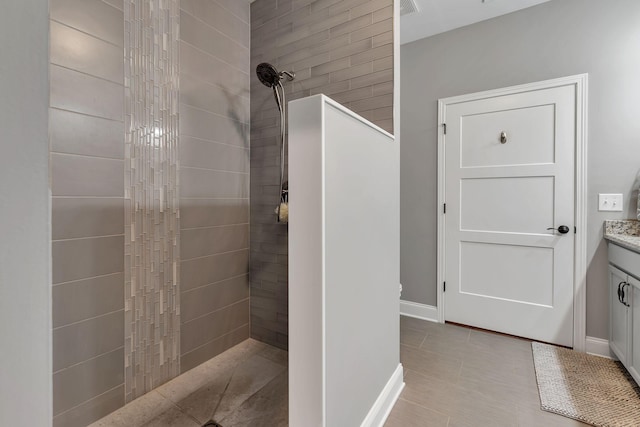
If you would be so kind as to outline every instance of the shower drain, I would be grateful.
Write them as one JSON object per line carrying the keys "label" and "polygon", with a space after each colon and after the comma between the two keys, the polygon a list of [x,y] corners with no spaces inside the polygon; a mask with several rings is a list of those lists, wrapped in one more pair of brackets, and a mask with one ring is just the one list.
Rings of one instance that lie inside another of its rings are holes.
{"label": "shower drain", "polygon": [[221,425],[216,422],[212,420],[211,420],[207,422],[202,426],[205,427],[222,427]]}

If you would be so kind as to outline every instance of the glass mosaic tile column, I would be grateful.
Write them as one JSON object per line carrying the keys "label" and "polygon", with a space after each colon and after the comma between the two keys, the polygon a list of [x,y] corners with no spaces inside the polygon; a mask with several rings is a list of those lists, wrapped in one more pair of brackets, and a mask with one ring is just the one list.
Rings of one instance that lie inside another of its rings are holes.
{"label": "glass mosaic tile column", "polygon": [[179,300],[179,241],[178,154],[179,0],[125,0],[125,219],[125,394],[127,403],[179,374],[180,315]]}

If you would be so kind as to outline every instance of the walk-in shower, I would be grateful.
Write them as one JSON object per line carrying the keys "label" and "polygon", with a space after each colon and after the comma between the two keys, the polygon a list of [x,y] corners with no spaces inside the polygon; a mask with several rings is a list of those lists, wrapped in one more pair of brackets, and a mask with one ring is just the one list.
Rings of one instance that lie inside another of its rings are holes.
{"label": "walk-in shower", "polygon": [[288,185],[285,179],[285,166],[286,144],[285,130],[286,128],[286,106],[285,91],[281,81],[286,78],[289,82],[295,78],[295,72],[284,71],[280,72],[272,65],[268,63],[260,63],[255,70],[258,78],[264,85],[273,89],[274,96],[280,113],[280,136],[281,140],[280,155],[280,199],[278,205],[275,210],[278,222],[288,223]]}

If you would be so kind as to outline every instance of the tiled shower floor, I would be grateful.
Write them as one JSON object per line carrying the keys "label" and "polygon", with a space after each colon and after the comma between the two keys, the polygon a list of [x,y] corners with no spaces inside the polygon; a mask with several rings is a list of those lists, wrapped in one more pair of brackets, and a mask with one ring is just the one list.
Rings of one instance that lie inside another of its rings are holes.
{"label": "tiled shower floor", "polygon": [[[530,341],[452,325],[443,325],[401,316],[400,358],[404,369],[406,385],[384,427],[578,427],[586,424],[540,410]],[[166,427],[199,427],[212,418],[224,427],[284,427],[288,425],[288,389],[287,352],[250,339],[149,393],[91,426],[96,427],[132,427],[143,426]]]}
{"label": "tiled shower floor", "polygon": [[252,339],[248,339],[218,356],[185,373],[102,419],[92,424],[91,427],[133,427],[141,426],[166,427],[197,427],[212,419],[224,427],[230,426],[237,427],[286,427],[288,423],[288,357],[287,352]]}

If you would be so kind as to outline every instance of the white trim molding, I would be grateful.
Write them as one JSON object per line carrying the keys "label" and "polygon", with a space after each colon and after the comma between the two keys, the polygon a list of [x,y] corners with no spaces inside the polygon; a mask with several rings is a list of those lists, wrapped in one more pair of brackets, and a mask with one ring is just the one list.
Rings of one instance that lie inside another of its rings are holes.
{"label": "white trim molding", "polygon": [[588,73],[566,78],[567,83],[573,82],[576,86],[576,171],[575,186],[576,192],[575,197],[575,222],[576,226],[574,262],[574,349],[581,352],[586,352],[586,295],[587,255],[587,141],[588,115]]}
{"label": "white trim molding", "polygon": [[400,363],[376,400],[374,404],[362,423],[360,427],[382,427],[387,419],[390,413],[405,385],[403,378],[403,367]]}
{"label": "white trim molding", "polygon": [[604,339],[594,337],[586,336],[586,353],[593,355],[609,358],[613,358],[613,354],[610,350],[609,341]]}
{"label": "white trim molding", "polygon": [[437,245],[436,282],[437,297],[438,323],[445,323],[445,313],[444,309],[445,299],[444,293],[445,269],[445,241],[446,217],[443,208],[446,198],[445,171],[444,167],[445,163],[445,151],[444,146],[445,128],[444,124],[445,112],[445,100],[438,100],[438,125],[437,148],[438,175],[437,184],[437,197],[438,201],[437,206],[438,213],[437,218]]}
{"label": "white trim molding", "polygon": [[575,185],[575,224],[576,228],[574,252],[574,288],[573,321],[573,349],[582,352],[587,351],[586,322],[586,282],[587,260],[587,160],[588,74],[581,74],[566,77],[458,96],[438,100],[438,184],[437,195],[438,199],[437,234],[437,306],[439,323],[445,321],[444,303],[445,296],[443,288],[445,265],[445,232],[446,220],[442,207],[446,200],[445,189],[445,173],[444,140],[445,106],[448,104],[465,102],[490,97],[500,96],[535,90],[571,85],[575,86],[576,100]]}
{"label": "white trim molding", "polygon": [[438,313],[438,308],[434,306],[407,301],[401,300],[400,303],[400,314],[405,316],[412,317],[428,321],[435,322],[439,322]]}

